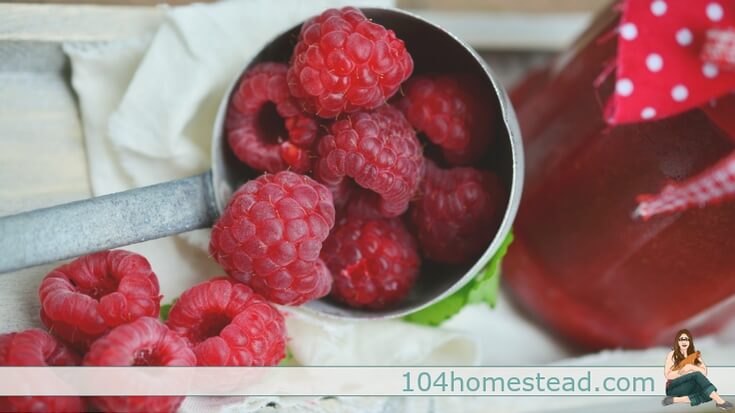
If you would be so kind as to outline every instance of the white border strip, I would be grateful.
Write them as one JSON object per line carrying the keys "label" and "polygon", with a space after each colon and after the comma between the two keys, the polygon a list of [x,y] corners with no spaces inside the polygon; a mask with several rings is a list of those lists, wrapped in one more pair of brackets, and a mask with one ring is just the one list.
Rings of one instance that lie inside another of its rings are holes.
{"label": "white border strip", "polygon": [[[0,367],[0,395],[71,395],[88,396],[97,395],[120,396],[126,395],[247,396],[430,396],[659,396],[665,393],[665,381],[662,367],[269,367],[253,368],[231,367]],[[710,367],[709,377],[723,395],[735,395],[735,367]]]}

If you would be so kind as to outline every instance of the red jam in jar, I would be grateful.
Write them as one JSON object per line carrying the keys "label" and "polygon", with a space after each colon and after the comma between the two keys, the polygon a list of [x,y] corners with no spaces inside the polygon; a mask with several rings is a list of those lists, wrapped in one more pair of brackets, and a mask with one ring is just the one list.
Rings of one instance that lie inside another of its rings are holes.
{"label": "red jam in jar", "polygon": [[698,335],[715,332],[735,315],[735,201],[643,221],[632,218],[638,194],[658,192],[666,182],[683,180],[703,170],[733,151],[733,141],[699,109],[660,121],[611,127],[603,119],[603,103],[612,92],[613,78],[598,89],[593,83],[616,54],[616,39],[609,35],[617,23],[613,15],[601,16],[573,50],[562,56],[550,67],[529,77],[515,92],[513,97],[524,139],[526,155],[526,179],[524,193],[514,230],[516,238],[504,263],[504,280],[521,305],[544,323],[579,346],[591,349],[614,347],[637,348],[658,344],[667,346],[673,333],[680,328],[688,328]]}

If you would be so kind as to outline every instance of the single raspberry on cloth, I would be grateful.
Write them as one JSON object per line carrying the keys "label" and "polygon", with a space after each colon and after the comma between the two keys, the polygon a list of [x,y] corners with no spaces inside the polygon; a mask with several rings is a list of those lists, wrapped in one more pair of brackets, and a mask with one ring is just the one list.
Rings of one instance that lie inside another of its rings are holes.
{"label": "single raspberry on cloth", "polygon": [[409,201],[417,191],[420,179],[423,173],[424,163],[423,151],[414,131],[400,111],[387,104],[371,112],[358,112],[335,121],[330,128],[330,133],[319,141],[314,169],[315,178],[331,186],[337,185],[346,177],[351,177],[360,186],[376,193],[377,208],[384,217],[397,217],[407,210]]}
{"label": "single raspberry on cloth", "polygon": [[398,108],[402,111],[412,126],[422,133],[433,143],[441,147],[445,158],[451,165],[470,165],[484,156],[491,141],[495,120],[493,107],[481,93],[482,89],[472,77],[458,75],[427,75],[413,77],[403,86],[404,95],[397,103]]}
{"label": "single raspberry on cloth", "polygon": [[[116,327],[93,343],[84,358],[83,365],[92,366],[196,366],[196,356],[189,346],[186,340],[170,330],[157,319],[149,317],[142,317],[133,322]],[[173,396],[98,396],[92,398],[92,403],[102,411],[119,412],[175,412],[183,401],[185,397]]]}
{"label": "single raspberry on cloth", "polygon": [[285,356],[286,340],[286,332],[284,319],[280,312],[269,304],[264,298],[252,291],[250,287],[226,278],[217,278],[196,285],[183,293],[173,306],[166,324],[174,331],[189,340],[197,357],[197,363],[201,366],[274,366]]}
{"label": "single raspberry on cloth", "polygon": [[122,250],[110,250],[96,253],[81,257],[50,272],[42,281],[39,288],[39,297],[41,305],[41,319],[51,332],[67,343],[81,350],[86,349],[93,340],[107,332],[111,328],[147,316],[158,317],[161,299],[157,277],[151,269],[149,262],[141,255]]}
{"label": "single raspberry on cloth", "polygon": [[[30,329],[25,331],[0,335],[0,365],[5,366],[75,366],[80,364],[80,357],[72,351],[54,337],[39,329]],[[7,412],[79,412],[84,410],[84,405],[80,397],[72,396],[65,397],[59,396],[2,396],[0,400],[0,411]]]}
{"label": "single raspberry on cloth", "polygon": [[232,96],[225,123],[229,145],[239,159],[255,170],[273,173],[289,168],[304,173],[310,169],[309,149],[317,136],[318,124],[316,120],[303,113],[294,99],[290,96],[286,76],[288,68],[286,64],[266,62],[256,65],[244,74]]}
{"label": "single raspberry on cloth", "polygon": [[411,221],[416,230],[421,250],[426,258],[442,263],[462,263],[474,259],[485,250],[495,235],[507,201],[507,193],[501,181],[494,173],[467,167],[461,167],[444,170],[437,167],[432,162],[427,162],[426,174],[422,182],[419,196],[412,204],[410,215]]}
{"label": "single raspberry on cloth", "polygon": [[375,309],[382,309],[390,306],[405,298],[418,277],[420,264],[420,259],[415,241],[399,218],[389,218],[367,219],[348,215],[339,222],[325,243],[322,256],[334,278],[333,296],[351,306]]}
{"label": "single raspberry on cloth", "polygon": [[282,305],[296,305],[327,295],[331,286],[331,277],[318,261],[323,242],[334,224],[335,211],[330,191],[323,185],[306,176],[289,171],[283,171],[272,175],[266,174],[246,183],[233,195],[222,216],[213,227],[209,250],[214,259],[235,279],[248,285],[268,300]]}
{"label": "single raspberry on cloth", "polygon": [[411,74],[413,70],[413,61],[402,40],[398,39],[393,31],[368,20],[361,11],[353,7],[346,7],[342,9],[330,9],[303,24],[288,70],[288,84],[292,95],[299,99],[305,110],[324,118],[333,118],[344,112],[349,113],[360,110],[377,108],[385,103]]}

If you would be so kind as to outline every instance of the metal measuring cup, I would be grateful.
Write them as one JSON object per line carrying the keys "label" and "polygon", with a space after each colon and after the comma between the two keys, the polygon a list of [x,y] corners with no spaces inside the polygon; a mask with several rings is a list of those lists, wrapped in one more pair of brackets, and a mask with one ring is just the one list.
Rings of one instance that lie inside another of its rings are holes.
{"label": "metal measuring cup", "polygon": [[[234,190],[258,174],[242,164],[234,155],[228,145],[224,131],[224,121],[231,94],[238,83],[239,74],[221,100],[212,135],[212,170],[200,175],[127,191],[8,216],[0,218],[0,273],[69,258],[101,250],[118,247],[211,226],[221,213]],[[419,280],[409,296],[396,307],[383,311],[368,311],[350,308],[326,299],[312,301],[305,306],[320,313],[347,318],[384,318],[401,316],[419,310],[453,293],[473,278],[493,256],[510,230],[519,205],[523,180],[523,154],[519,128],[508,97],[480,56],[466,44],[442,28],[408,12],[396,9],[364,8],[363,13],[375,22],[393,30],[404,41],[415,62],[416,72],[460,72],[469,74],[481,80],[498,113],[491,115],[499,119],[496,132],[497,139],[488,158],[510,192],[503,218],[494,238],[477,262],[464,266],[431,264],[422,266]],[[248,67],[263,61],[287,61],[299,34],[301,23],[275,38],[249,63]]]}

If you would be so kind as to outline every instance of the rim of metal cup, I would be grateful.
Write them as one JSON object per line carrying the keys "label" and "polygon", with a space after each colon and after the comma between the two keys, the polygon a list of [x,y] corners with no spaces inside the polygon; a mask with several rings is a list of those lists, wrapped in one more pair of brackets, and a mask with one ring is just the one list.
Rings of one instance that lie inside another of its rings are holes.
{"label": "rim of metal cup", "polygon": [[[383,310],[372,310],[354,309],[325,298],[309,302],[302,307],[318,314],[340,319],[384,319],[401,317],[419,311],[453,294],[473,279],[488,263],[498,250],[510,231],[518,210],[522,192],[524,173],[523,147],[519,125],[508,95],[491,70],[479,54],[466,43],[442,27],[410,12],[393,8],[360,8],[369,19],[379,21],[397,19],[407,21],[433,31],[435,36],[443,36],[469,57],[477,67],[478,71],[491,86],[497,101],[502,126],[501,130],[505,132],[511,159],[505,159],[510,176],[503,177],[505,184],[509,183],[509,196],[501,223],[493,239],[481,256],[446,288],[441,288],[426,297],[412,297],[409,304]],[[220,103],[212,135],[212,165],[213,185],[217,207],[222,212],[233,191],[235,182],[241,183],[255,175],[245,168],[236,168],[228,170],[227,165],[238,163],[230,151],[224,135],[224,122],[231,95],[243,72],[256,63],[267,61],[267,56],[272,55],[279,43],[283,43],[297,34],[303,22],[278,35],[255,56],[243,65],[244,70],[231,81]],[[396,28],[386,25],[390,29],[399,32]],[[422,265],[422,276],[426,271]],[[421,274],[417,283],[421,282]]]}

